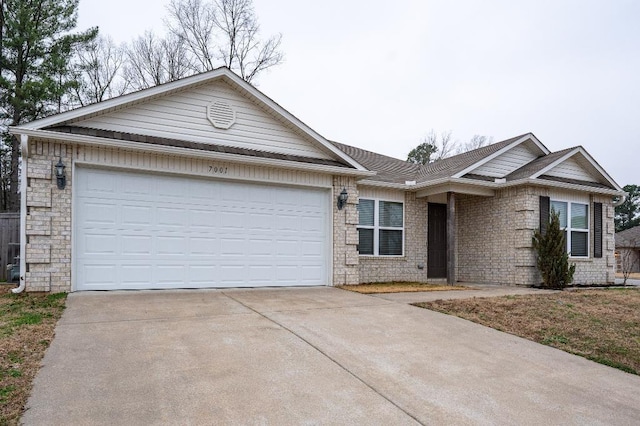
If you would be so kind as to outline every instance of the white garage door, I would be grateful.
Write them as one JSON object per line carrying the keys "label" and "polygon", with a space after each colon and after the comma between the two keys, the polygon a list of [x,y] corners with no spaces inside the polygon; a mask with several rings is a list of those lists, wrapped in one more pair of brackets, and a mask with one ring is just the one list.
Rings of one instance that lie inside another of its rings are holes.
{"label": "white garage door", "polygon": [[86,168],[78,168],[75,190],[74,251],[75,287],[79,290],[232,287],[328,285],[328,242],[328,190],[277,186]]}

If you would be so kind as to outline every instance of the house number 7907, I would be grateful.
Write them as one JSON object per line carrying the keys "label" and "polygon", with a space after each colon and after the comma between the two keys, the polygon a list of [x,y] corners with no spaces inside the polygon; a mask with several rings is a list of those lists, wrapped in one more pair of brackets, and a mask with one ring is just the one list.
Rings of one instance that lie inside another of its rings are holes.
{"label": "house number 7907", "polygon": [[228,172],[228,167],[218,166],[209,165],[208,167],[208,171],[209,173],[218,174],[227,174]]}

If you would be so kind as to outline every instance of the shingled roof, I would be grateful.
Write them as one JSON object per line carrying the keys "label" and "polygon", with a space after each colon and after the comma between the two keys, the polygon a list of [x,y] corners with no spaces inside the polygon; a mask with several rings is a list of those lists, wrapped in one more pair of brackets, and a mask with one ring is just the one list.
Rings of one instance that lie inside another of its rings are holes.
{"label": "shingled roof", "polygon": [[523,134],[509,139],[433,162],[426,165],[415,164],[355,147],[335,142],[333,144],[366,168],[377,172],[376,176],[368,178],[368,180],[382,182],[403,184],[407,181],[414,181],[418,184],[433,181],[444,178],[449,178],[509,145],[527,134]]}
{"label": "shingled roof", "polygon": [[623,247],[627,248],[631,247],[636,248],[640,248],[640,226],[637,226],[618,232],[615,235],[615,247]]}
{"label": "shingled roof", "polygon": [[369,170],[377,172],[377,175],[367,179],[383,182],[404,184],[407,181],[415,180],[420,168],[423,166],[373,152],[336,142],[330,141],[334,145]]}
{"label": "shingled roof", "polygon": [[96,129],[65,125],[63,126],[53,126],[45,129],[51,131],[112,139],[125,141],[145,143],[163,146],[171,146],[189,149],[223,153],[254,157],[274,159],[298,162],[331,166],[349,168],[350,166],[343,161],[276,153],[237,147],[200,143],[168,138],[143,135],[116,131]]}
{"label": "shingled roof", "polygon": [[521,179],[525,179],[542,170],[557,160],[561,158],[576,147],[566,149],[551,153],[545,156],[540,157],[534,160],[506,176],[507,181],[511,181]]}

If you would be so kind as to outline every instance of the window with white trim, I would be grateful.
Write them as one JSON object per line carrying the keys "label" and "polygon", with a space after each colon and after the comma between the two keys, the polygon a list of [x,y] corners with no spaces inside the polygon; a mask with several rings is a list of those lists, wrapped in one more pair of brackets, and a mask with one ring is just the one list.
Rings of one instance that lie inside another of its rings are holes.
{"label": "window with white trim", "polygon": [[369,199],[360,199],[358,204],[359,220],[358,230],[359,236],[359,255],[387,256],[403,256],[403,250],[404,233],[403,222],[403,203]]}
{"label": "window with white trim", "polygon": [[563,229],[567,246],[567,251],[571,257],[588,257],[589,253],[589,223],[588,204],[562,201],[557,201],[551,200],[551,211],[559,214],[560,224],[561,229]]}

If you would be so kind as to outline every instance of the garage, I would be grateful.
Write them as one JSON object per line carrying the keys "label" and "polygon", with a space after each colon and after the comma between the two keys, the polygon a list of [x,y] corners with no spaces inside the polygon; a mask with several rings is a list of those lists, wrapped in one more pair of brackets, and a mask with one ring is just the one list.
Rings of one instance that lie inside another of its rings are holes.
{"label": "garage", "polygon": [[328,189],[290,186],[264,185],[259,183],[84,167],[76,167],[74,186],[74,230],[73,265],[75,290],[202,288],[329,285],[330,233],[330,193]]}

